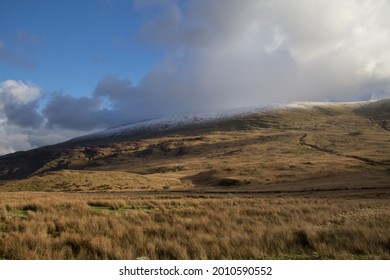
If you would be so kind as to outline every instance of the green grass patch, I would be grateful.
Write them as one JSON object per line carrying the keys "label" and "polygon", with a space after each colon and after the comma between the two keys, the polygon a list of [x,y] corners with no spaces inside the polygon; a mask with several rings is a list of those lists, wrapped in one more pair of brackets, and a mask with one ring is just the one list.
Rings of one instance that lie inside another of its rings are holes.
{"label": "green grass patch", "polygon": [[106,212],[114,214],[115,213],[123,214],[129,212],[135,211],[139,211],[148,213],[152,211],[158,210],[158,208],[156,207],[151,206],[147,205],[136,206],[132,206],[116,207],[105,204],[97,203],[88,203],[88,204],[93,210]]}
{"label": "green grass patch", "polygon": [[28,219],[30,210],[29,210],[12,209],[7,211],[7,215],[10,217],[15,218]]}

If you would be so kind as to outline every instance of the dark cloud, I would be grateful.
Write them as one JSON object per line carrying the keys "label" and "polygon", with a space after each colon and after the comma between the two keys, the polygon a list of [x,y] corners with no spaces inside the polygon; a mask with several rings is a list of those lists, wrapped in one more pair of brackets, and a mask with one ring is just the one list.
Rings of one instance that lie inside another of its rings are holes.
{"label": "dark cloud", "polygon": [[[389,80],[390,72],[390,54],[387,46],[390,45],[389,20],[382,11],[389,9],[389,2],[365,1],[361,2],[351,1],[338,2],[297,0],[292,4],[284,1],[232,0],[184,1],[167,0],[163,1],[135,1],[135,6],[145,18],[138,37],[144,44],[165,50],[163,56],[136,87],[127,79],[121,79],[114,75],[108,76],[99,81],[91,97],[76,99],[63,97],[53,100],[46,111],[49,124],[69,128],[86,129],[195,112],[217,111],[232,108],[292,101],[349,101],[390,96]],[[70,117],[60,107],[69,103],[74,103],[71,107],[81,107]]]}
{"label": "dark cloud", "polygon": [[[163,52],[162,57],[136,86],[131,83],[130,77],[120,78],[114,75],[107,76],[98,81],[94,91],[86,96],[77,98],[58,93],[52,96],[40,115],[35,110],[35,97],[30,99],[25,85],[12,81],[16,88],[12,94],[20,100],[16,103],[0,100],[0,122],[22,127],[38,127],[50,137],[58,140],[62,130],[69,137],[76,130],[82,133],[95,129],[161,117],[197,112],[217,111],[232,108],[292,101],[352,101],[390,97],[390,18],[388,14],[390,2],[382,0],[342,1],[304,0],[288,1],[280,0],[268,1],[248,0],[244,1],[230,0],[163,0],[141,1],[137,0],[133,2],[143,19],[137,38],[140,43]],[[0,41],[0,62],[18,65],[28,64],[16,53]],[[27,34],[19,34],[19,40],[31,45],[39,39]],[[32,140],[23,138],[23,134],[17,134],[20,147]],[[113,41],[121,46],[127,42],[119,37]],[[35,135],[35,143],[43,143],[43,139]],[[12,139],[8,137],[1,141],[11,143]],[[19,116],[26,111],[26,117]]]}
{"label": "dark cloud", "polygon": [[56,92],[43,111],[43,113],[47,119],[47,126],[51,128],[58,127],[69,129],[84,130],[89,130],[98,127],[103,127],[110,124],[109,118],[106,118],[108,111],[104,109],[101,109],[99,100],[89,97],[76,98],[59,93]]}
{"label": "dark cloud", "polygon": [[0,155],[16,151],[24,150],[63,141],[76,136],[80,133],[73,130],[50,128],[45,125],[46,121],[46,117],[39,112],[38,105],[41,93],[39,87],[31,84],[13,80],[8,80],[0,83]]}
{"label": "dark cloud", "polygon": [[120,79],[113,75],[107,76],[100,80],[97,85],[94,91],[94,96],[103,96],[108,97],[112,100],[121,100],[130,98],[134,94],[136,90],[131,84],[131,81],[127,79]]}
{"label": "dark cloud", "polygon": [[17,125],[23,128],[26,127],[38,127],[42,125],[44,121],[42,115],[37,112],[37,102],[33,102],[25,104],[21,103],[14,102],[10,102],[5,105],[3,110],[9,124]]}

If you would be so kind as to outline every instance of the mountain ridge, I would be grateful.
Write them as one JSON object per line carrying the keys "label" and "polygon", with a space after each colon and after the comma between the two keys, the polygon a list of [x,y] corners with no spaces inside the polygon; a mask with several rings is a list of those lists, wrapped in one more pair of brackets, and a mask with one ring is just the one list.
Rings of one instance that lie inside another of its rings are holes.
{"label": "mountain ridge", "polygon": [[[160,129],[133,130],[126,128],[116,128],[117,134],[110,132],[100,134],[100,138],[95,135],[73,139],[66,142],[0,157],[0,181],[5,182],[12,180],[28,180],[37,176],[63,176],[60,170],[74,170],[75,176],[90,178],[85,172],[100,172],[96,176],[105,176],[106,172],[123,172],[135,175],[129,181],[128,187],[156,182],[155,175],[179,188],[181,181],[183,187],[188,188],[189,184],[195,187],[205,186],[231,188],[245,188],[253,185],[276,184],[329,176],[333,174],[352,174],[358,172],[366,172],[386,177],[389,172],[390,156],[388,150],[388,132],[382,124],[388,121],[388,106],[390,99],[372,102],[336,103],[310,103],[298,102],[287,105],[253,111],[215,118],[204,118],[194,122],[188,116],[185,123],[173,122],[173,126],[164,126]],[[160,125],[161,121],[155,121],[151,124]]]}

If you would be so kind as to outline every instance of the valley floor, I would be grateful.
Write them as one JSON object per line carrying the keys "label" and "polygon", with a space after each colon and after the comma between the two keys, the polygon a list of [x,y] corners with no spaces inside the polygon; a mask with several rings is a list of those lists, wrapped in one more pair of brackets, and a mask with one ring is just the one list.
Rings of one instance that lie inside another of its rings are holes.
{"label": "valley floor", "polygon": [[219,192],[202,189],[195,191],[184,190],[179,192],[166,191],[143,193],[132,192],[122,193],[85,193],[7,192],[0,193],[0,259],[183,259],[390,259],[390,197],[381,195],[378,199],[377,190],[366,189],[368,196],[359,191],[352,195],[334,190],[296,193],[276,192],[271,193]]}

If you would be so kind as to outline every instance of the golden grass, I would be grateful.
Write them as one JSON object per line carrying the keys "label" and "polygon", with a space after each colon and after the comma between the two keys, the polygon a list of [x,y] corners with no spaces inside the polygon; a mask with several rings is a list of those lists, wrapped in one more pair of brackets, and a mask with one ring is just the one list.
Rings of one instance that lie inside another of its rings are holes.
{"label": "golden grass", "polygon": [[1,191],[30,191],[63,192],[107,192],[128,191],[174,189],[180,187],[181,189],[191,186],[190,182],[184,182],[178,179],[159,176],[159,174],[155,174],[141,175],[127,172],[105,171],[64,170],[59,171],[52,171],[40,176],[35,176],[22,180],[8,182],[1,187]]}
{"label": "golden grass", "polygon": [[13,193],[0,193],[0,259],[134,259],[143,257],[154,259],[390,259],[390,200],[344,199],[268,197],[188,197],[158,196],[140,197],[129,194],[81,194],[17,192]]}

